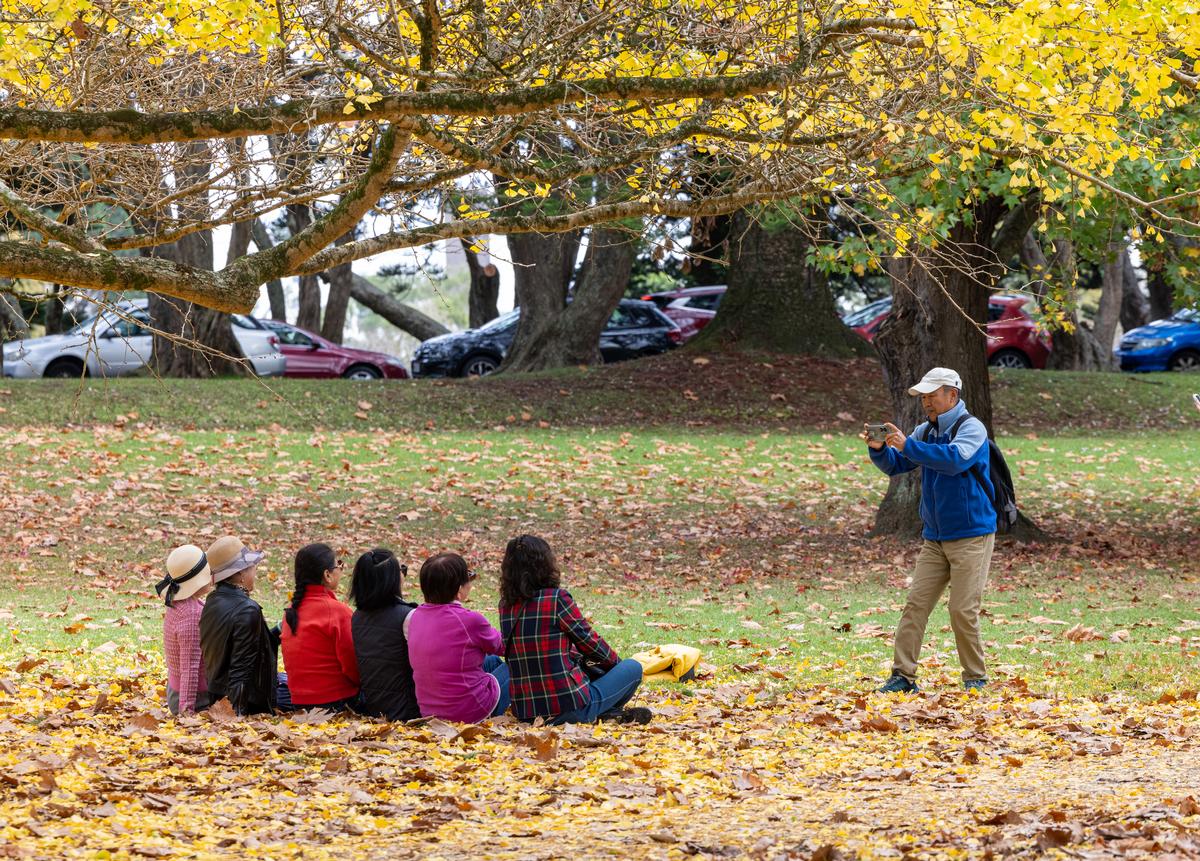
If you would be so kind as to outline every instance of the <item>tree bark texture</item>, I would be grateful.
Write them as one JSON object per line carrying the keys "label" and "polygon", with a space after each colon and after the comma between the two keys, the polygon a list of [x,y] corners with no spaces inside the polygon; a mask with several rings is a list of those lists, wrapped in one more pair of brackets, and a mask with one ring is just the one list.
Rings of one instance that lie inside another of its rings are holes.
{"label": "tree bark texture", "polygon": [[[236,360],[242,358],[240,346],[234,337],[229,315],[176,298],[149,293],[149,313],[156,332],[153,337],[151,366],[159,376],[188,378],[244,375],[250,371]],[[156,256],[184,265],[209,271],[213,268],[213,252],[211,231],[203,231],[186,237],[169,246],[156,249]]]}
{"label": "tree bark texture", "polygon": [[[533,267],[526,269],[517,281],[517,298],[522,310],[516,340],[502,366],[503,371],[530,371],[574,365],[592,364],[601,361],[599,346],[600,335],[628,286],[637,252],[636,243],[627,231],[615,226],[602,226],[591,230],[586,254],[578,275],[572,301],[566,304],[566,289],[574,270],[564,265],[568,256],[573,265],[579,240],[554,241],[557,237],[541,237],[547,244],[540,250],[546,262],[541,279],[537,278]],[[557,310],[543,315],[538,328],[526,327],[527,306],[524,299],[536,289],[542,291],[535,300],[541,310],[557,306]],[[518,239],[519,251],[513,249],[513,236],[509,240],[515,264],[524,254],[533,257],[537,254]]]}
{"label": "tree bark texture", "polygon": [[1126,332],[1144,325],[1150,322],[1150,309],[1148,295],[1143,291],[1137,271],[1133,264],[1131,255],[1127,251],[1124,256],[1123,275],[1123,290],[1119,316],[1122,330]]}
{"label": "tree bark texture", "polygon": [[[295,326],[314,332],[319,332],[321,328],[321,296],[319,274],[299,275],[299,306]],[[306,204],[295,204],[287,207],[287,222],[290,234],[294,237],[313,223],[312,209]]]}
{"label": "tree bark texture", "polygon": [[[287,322],[286,303],[281,279],[275,278],[267,282],[266,286],[268,297],[271,318],[281,322]],[[257,249],[263,250],[274,246],[266,227],[260,220],[255,219],[252,224],[252,239]]]}
{"label": "tree bark texture", "polygon": [[[1048,260],[1035,230],[1028,230],[1023,238],[1020,254],[1021,261],[1030,280],[1030,288],[1045,311],[1055,310],[1050,307],[1051,296],[1050,281],[1055,282],[1068,292],[1074,293],[1076,277],[1076,261],[1074,245],[1068,238],[1054,239],[1052,255]],[[1105,369],[1106,360],[1090,327],[1081,320],[1077,308],[1072,308],[1065,321],[1069,326],[1057,328],[1051,333],[1051,352],[1047,360],[1047,368],[1056,370],[1097,371]]]}
{"label": "tree bark texture", "polygon": [[715,318],[692,341],[688,349],[701,351],[731,349],[743,349],[818,355],[826,357],[851,357],[871,354],[871,346],[840,320],[825,275],[805,262],[813,241],[805,229],[789,223],[763,223],[741,210],[734,216],[729,240],[728,288]]}
{"label": "tree bark texture", "polygon": [[1128,261],[1128,246],[1122,239],[1109,243],[1107,256],[1102,265],[1102,290],[1095,323],[1095,333],[1100,348],[1106,357],[1106,365],[1111,367],[1113,362],[1112,355],[1117,327],[1119,323],[1125,287],[1125,268]]}
{"label": "tree bark texture", "polygon": [[580,233],[574,231],[560,234],[532,234],[511,235],[507,238],[514,269],[514,284],[516,303],[521,312],[514,342],[500,370],[530,370],[545,366],[542,356],[552,351],[546,342],[551,337],[555,322],[567,306],[568,291],[581,238]]}
{"label": "tree bark texture", "polygon": [[[352,289],[353,280],[352,263],[347,263],[332,268],[326,273],[329,283],[329,288],[320,333],[323,337],[337,344],[343,344],[345,323]],[[338,240],[337,244],[342,245],[354,240],[354,232],[350,231]]]}
{"label": "tree bark texture", "polygon": [[499,270],[493,263],[481,264],[478,253],[473,250],[474,240],[469,238],[459,239],[466,259],[470,276],[470,282],[468,303],[469,307],[469,328],[477,328],[498,317],[498,299],[500,284]]}
{"label": "tree bark texture", "polygon": [[55,284],[51,286],[51,291],[44,303],[43,310],[43,321],[47,335],[60,334],[65,330],[64,320],[65,314],[65,304],[62,298],[63,289],[61,285]]}
{"label": "tree bark texture", "polygon": [[1167,278],[1165,270],[1161,266],[1148,274],[1148,284],[1150,312],[1150,320],[1164,319],[1171,316],[1174,312],[1174,287]]}

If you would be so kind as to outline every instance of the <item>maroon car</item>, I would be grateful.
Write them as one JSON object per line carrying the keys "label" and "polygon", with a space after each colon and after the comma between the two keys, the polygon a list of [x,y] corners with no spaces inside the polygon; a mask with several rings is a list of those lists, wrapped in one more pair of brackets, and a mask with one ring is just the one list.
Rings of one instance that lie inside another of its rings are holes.
{"label": "maroon car", "polygon": [[[993,366],[1003,367],[1044,369],[1050,352],[1050,339],[1043,333],[1038,331],[1036,323],[1025,309],[1030,299],[1024,296],[994,295],[989,298],[987,333],[988,339],[987,347],[988,363]],[[891,298],[887,297],[872,303],[844,318],[844,322],[868,341],[872,341],[891,310]]]}
{"label": "maroon car", "polygon": [[726,289],[725,284],[695,287],[646,295],[641,299],[653,302],[659,309],[679,326],[685,341],[696,335],[715,316]]}
{"label": "maroon car", "polygon": [[387,354],[357,349],[338,345],[312,332],[276,320],[260,319],[263,325],[277,333],[280,342],[279,347],[286,359],[285,376],[307,378],[343,378],[356,380],[407,379],[409,375],[401,360]]}

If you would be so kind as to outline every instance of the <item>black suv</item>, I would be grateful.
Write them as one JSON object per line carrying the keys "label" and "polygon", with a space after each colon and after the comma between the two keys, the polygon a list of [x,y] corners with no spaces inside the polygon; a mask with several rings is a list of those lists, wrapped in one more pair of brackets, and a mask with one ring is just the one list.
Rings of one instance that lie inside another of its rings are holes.
{"label": "black suv", "polygon": [[[497,369],[515,338],[520,309],[517,308],[476,329],[439,336],[423,342],[415,352],[412,367],[412,377],[457,377],[489,374]],[[662,353],[682,343],[682,331],[651,302],[622,299],[610,318],[600,337],[599,348],[604,361],[608,363]]]}

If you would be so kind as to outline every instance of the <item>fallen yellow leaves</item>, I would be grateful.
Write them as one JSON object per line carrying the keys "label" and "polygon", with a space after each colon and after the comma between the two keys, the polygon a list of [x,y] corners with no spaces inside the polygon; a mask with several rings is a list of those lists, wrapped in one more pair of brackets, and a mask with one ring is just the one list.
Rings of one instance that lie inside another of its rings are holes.
{"label": "fallen yellow leaves", "polygon": [[1200,734],[1200,710],[1191,691],[1147,705],[1110,698],[1049,699],[1014,681],[979,696],[955,692],[894,699],[785,684],[769,678],[648,689],[644,696],[658,716],[650,726],[535,727],[504,718],[476,727],[435,721],[406,725],[310,713],[271,718],[237,719],[223,702],[204,715],[172,719],[162,707],[158,658],[121,652],[68,660],[41,657],[7,661],[0,705],[0,857],[352,859],[386,856],[436,858],[686,857],[843,858],[1025,856],[1061,849],[1093,859],[1134,854],[1200,858],[1200,807],[1193,788]]}

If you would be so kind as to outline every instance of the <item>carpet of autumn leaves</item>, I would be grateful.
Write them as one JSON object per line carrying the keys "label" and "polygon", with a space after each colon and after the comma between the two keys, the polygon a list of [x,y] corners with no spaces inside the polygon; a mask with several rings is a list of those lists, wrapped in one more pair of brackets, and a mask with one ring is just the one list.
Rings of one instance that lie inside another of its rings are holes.
{"label": "carpet of autumn leaves", "polygon": [[[3,549],[0,617],[0,857],[49,858],[730,858],[795,859],[1009,857],[1200,858],[1200,710],[1196,698],[1197,473],[1178,464],[1191,436],[1162,428],[1154,435],[1021,427],[1002,440],[1019,477],[1022,503],[1055,541],[999,550],[987,618],[997,683],[981,697],[956,691],[952,650],[927,649],[928,693],[891,699],[864,693],[878,681],[915,544],[866,535],[883,486],[849,435],[867,407],[827,393],[823,400],[855,411],[832,426],[792,427],[774,391],[794,392],[782,381],[764,388],[762,413],[783,426],[747,421],[730,394],[728,424],[711,404],[706,427],[560,426],[530,390],[476,428],[403,430],[390,426],[380,398],[346,403],[367,417],[340,431],[274,423],[250,429],[199,429],[146,419],[132,402],[115,419],[69,427],[12,424],[0,445],[0,545]],[[690,686],[651,685],[638,698],[658,715],[648,727],[530,727],[502,719],[481,727],[406,725],[310,715],[242,720],[219,708],[199,717],[171,719],[163,706],[158,606],[149,590],[171,545],[238,531],[269,551],[257,597],[275,622],[287,592],[289,553],[308,540],[331,540],[347,555],[384,542],[411,565],[439,548],[459,549],[482,573],[483,596],[491,593],[504,540],[525,528],[542,533],[560,550],[568,578],[623,652],[654,640],[688,639],[706,652],[706,677]],[[1062,684],[1084,666],[1116,665],[1104,690]],[[1150,687],[1133,691],[1137,659],[1163,656]],[[1076,614],[1060,603],[1068,586],[1090,596]],[[654,398],[631,402],[623,418],[655,413]],[[846,594],[866,585],[877,597],[852,609]],[[1041,608],[1025,614],[1015,595]]]}
{"label": "carpet of autumn leaves", "polygon": [[659,716],[650,726],[531,727],[503,718],[476,727],[430,722],[412,726],[307,712],[289,717],[239,719],[220,706],[204,715],[170,719],[161,707],[159,659],[119,647],[106,653],[51,661],[29,660],[5,673],[0,694],[0,856],[35,858],[598,858],[602,857],[791,859],[1011,857],[1200,858],[1200,808],[1194,779],[1200,758],[1200,711],[1192,691],[1143,705],[1116,698],[1050,699],[1014,680],[981,696],[953,692],[891,699],[767,679],[743,682],[703,682],[686,690],[651,686],[645,697]]}

